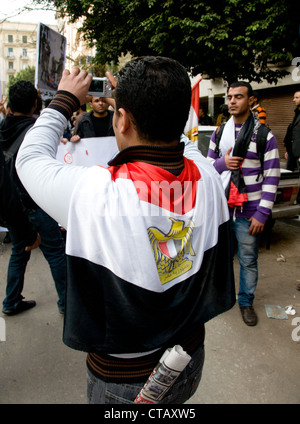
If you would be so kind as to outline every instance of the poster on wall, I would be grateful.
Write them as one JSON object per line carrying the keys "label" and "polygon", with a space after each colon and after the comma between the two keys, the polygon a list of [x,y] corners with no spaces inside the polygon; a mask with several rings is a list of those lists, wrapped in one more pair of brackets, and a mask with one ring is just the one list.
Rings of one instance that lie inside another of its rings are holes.
{"label": "poster on wall", "polygon": [[37,33],[37,52],[36,56],[37,58],[35,78],[35,85],[40,90],[43,100],[49,99],[53,98],[57,90],[58,84],[61,78],[63,70],[65,66],[67,39],[63,35],[42,23],[39,23]]}

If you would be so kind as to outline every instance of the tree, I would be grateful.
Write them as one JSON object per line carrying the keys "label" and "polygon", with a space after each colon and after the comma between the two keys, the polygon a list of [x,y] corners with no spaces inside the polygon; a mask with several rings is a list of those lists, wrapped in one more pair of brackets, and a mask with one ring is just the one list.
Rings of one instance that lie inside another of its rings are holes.
{"label": "tree", "polygon": [[94,58],[84,55],[79,55],[74,61],[73,59],[74,65],[78,66],[83,69],[84,69],[93,74],[93,76],[100,77],[105,77],[106,72],[108,71],[112,73],[114,73],[118,70],[116,65],[112,63],[113,64],[109,64],[105,63],[104,65],[97,63]]}
{"label": "tree", "polygon": [[243,0],[212,0],[208,1],[188,0],[97,0],[91,2],[86,0],[33,0],[48,7],[52,3],[62,15],[69,18],[71,22],[84,18],[81,28],[83,36],[91,46],[96,46],[97,50],[96,62],[101,63],[117,62],[120,56],[129,52],[132,56],[149,55],[161,55],[178,59],[194,76],[199,73],[206,74],[211,78],[222,77],[228,82],[238,79],[261,82],[265,78],[269,83],[276,82],[288,73],[282,68],[274,68],[278,64],[291,64],[292,59],[297,56],[300,48],[298,0],[254,0],[250,2]]}
{"label": "tree", "polygon": [[35,67],[33,66],[31,67],[29,66],[24,69],[19,71],[16,75],[11,77],[9,80],[7,87],[7,90],[18,81],[23,80],[30,81],[34,86],[35,82]]}

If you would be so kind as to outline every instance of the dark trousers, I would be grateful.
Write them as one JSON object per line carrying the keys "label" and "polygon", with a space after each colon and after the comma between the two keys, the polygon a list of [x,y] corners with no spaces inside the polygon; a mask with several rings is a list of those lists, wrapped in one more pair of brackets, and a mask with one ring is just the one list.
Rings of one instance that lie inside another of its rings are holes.
{"label": "dark trousers", "polygon": [[[66,269],[65,246],[65,242],[60,229],[56,221],[55,221],[41,209],[39,208],[36,210],[28,213],[29,220],[33,223],[42,240],[40,247],[46,260],[48,262],[55,285],[58,296],[58,308],[63,311],[64,305],[66,281]],[[3,302],[3,306],[5,310],[13,309],[23,298],[22,294],[25,274],[27,264],[30,258],[30,252],[25,252],[26,243],[22,240],[17,240],[13,231],[9,231],[12,242],[12,251],[8,267],[7,278],[6,297]]]}
{"label": "dark trousers", "polygon": [[[286,164],[286,169],[291,171],[300,170],[300,166],[299,157],[298,159],[293,156],[292,151],[289,151],[288,154],[288,158]],[[300,189],[297,196],[297,203],[300,204]]]}

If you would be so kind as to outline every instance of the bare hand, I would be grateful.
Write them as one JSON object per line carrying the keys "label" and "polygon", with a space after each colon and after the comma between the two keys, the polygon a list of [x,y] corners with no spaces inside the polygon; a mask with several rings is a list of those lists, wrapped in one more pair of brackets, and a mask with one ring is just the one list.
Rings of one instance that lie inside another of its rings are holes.
{"label": "bare hand", "polygon": [[241,157],[234,156],[230,156],[230,153],[232,149],[232,147],[226,152],[225,157],[225,163],[228,170],[235,170],[239,168],[241,163],[243,160],[243,158]]}
{"label": "bare hand", "polygon": [[[112,88],[113,89],[115,89],[117,85],[117,80],[114,76],[114,75],[109,72],[106,72],[106,75],[110,82],[111,82]],[[110,105],[114,110],[115,108],[115,100],[112,98],[105,98],[105,102]]]}
{"label": "bare hand", "polygon": [[1,97],[0,106],[0,113],[2,112],[5,116],[6,114],[5,103],[7,99],[6,96],[2,95]]}
{"label": "bare hand", "polygon": [[117,85],[117,80],[112,73],[108,72],[106,72],[106,75],[110,82],[111,82],[112,88],[113,89],[115,89]]}
{"label": "bare hand", "polygon": [[264,229],[264,224],[257,220],[253,217],[252,217],[248,220],[251,221],[251,225],[250,225],[248,233],[252,235],[256,235],[262,233]]}
{"label": "bare hand", "polygon": [[77,97],[81,105],[86,103],[91,100],[91,96],[88,96],[88,92],[90,85],[92,81],[92,74],[90,74],[85,70],[81,70],[77,67],[73,67],[71,71],[64,69],[61,80],[58,86],[58,90],[63,90],[67,91],[71,93]]}
{"label": "bare hand", "polygon": [[70,139],[69,141],[73,143],[76,143],[80,141],[80,139],[79,135],[73,135]]}
{"label": "bare hand", "polygon": [[41,243],[41,238],[39,234],[40,233],[37,233],[37,237],[36,240],[33,245],[25,247],[25,251],[28,252],[38,247]]}

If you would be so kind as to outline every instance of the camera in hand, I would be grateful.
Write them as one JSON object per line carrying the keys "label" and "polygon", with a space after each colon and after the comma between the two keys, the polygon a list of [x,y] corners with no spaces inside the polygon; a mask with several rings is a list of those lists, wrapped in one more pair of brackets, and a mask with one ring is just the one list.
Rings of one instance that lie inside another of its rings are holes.
{"label": "camera in hand", "polygon": [[94,77],[91,84],[89,89],[88,94],[94,97],[111,97],[111,91],[112,89],[110,81],[105,77],[102,78],[98,77]]}

